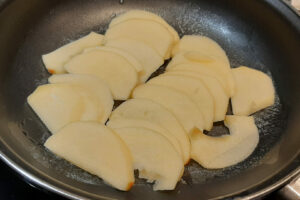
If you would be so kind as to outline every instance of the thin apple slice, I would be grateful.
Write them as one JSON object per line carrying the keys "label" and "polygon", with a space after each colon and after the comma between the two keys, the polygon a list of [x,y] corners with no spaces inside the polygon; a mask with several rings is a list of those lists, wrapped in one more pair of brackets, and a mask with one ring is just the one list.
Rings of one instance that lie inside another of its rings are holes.
{"label": "thin apple slice", "polygon": [[192,145],[191,157],[201,165],[206,168],[213,169],[222,168],[230,166],[238,163],[244,160],[253,152],[257,145],[259,140],[259,135],[258,130],[255,124],[253,117],[239,116],[226,116],[225,120],[225,124],[229,129],[231,135],[225,135],[218,137],[207,136],[201,132],[195,132],[190,136]]}
{"label": "thin apple slice", "polygon": [[91,94],[85,92],[83,88],[74,86],[75,85],[60,83],[62,84],[48,84],[40,86],[30,95],[28,96],[27,100],[29,104],[43,122],[52,133],[57,131],[68,123],[83,120],[92,120],[97,121],[101,117],[102,113],[101,106],[97,104],[96,98]]}
{"label": "thin apple slice", "polygon": [[120,38],[124,38],[133,39],[144,42],[151,47],[157,51],[160,56],[166,59],[169,58],[169,54],[170,50],[173,46],[173,37],[166,28],[162,25],[153,21],[149,20],[141,20],[131,19],[133,20],[128,20],[118,24],[110,28],[106,31],[105,38],[107,40],[111,40]]}
{"label": "thin apple slice", "polygon": [[189,64],[185,63],[186,64],[181,64],[175,65],[169,68],[169,64],[166,69],[167,72],[172,71],[184,71],[191,72],[197,74],[199,74],[203,76],[207,76],[212,77],[218,80],[221,84],[224,89],[224,90],[228,96],[231,96],[231,91],[228,85],[228,84],[221,73],[217,72],[216,73],[216,69],[205,66],[201,65],[203,64],[188,63]]}
{"label": "thin apple slice", "polygon": [[196,35],[184,35],[178,43],[173,49],[172,55],[174,56],[176,54],[183,52],[189,51],[193,51],[198,52],[205,55],[208,55],[226,64],[225,65],[229,70],[230,66],[229,61],[225,51],[222,48],[218,43],[208,37]]}
{"label": "thin apple slice", "polygon": [[[160,24],[166,28],[173,37],[173,46],[178,43],[180,39],[178,34],[174,28],[167,23],[164,19],[157,15],[153,13],[147,11],[141,10],[131,10],[121,15],[120,15],[112,20],[109,26],[109,28],[110,28],[125,21],[134,19],[141,20],[148,20],[159,23]],[[171,48],[170,50],[167,54],[166,58],[172,57],[171,56]]]}
{"label": "thin apple slice", "polygon": [[162,106],[150,100],[144,99],[130,99],[123,103],[113,111],[110,120],[123,119],[141,119],[149,121],[157,124],[169,131],[169,133],[173,134],[179,143],[180,144],[185,164],[189,162],[190,156],[190,142],[188,137],[182,126],[175,117],[172,113]]}
{"label": "thin apple slice", "polygon": [[94,49],[74,57],[67,63],[66,62],[65,68],[69,73],[94,75],[102,80],[109,86],[115,100],[126,100],[129,96],[132,90],[137,84],[137,73],[134,67],[123,57],[118,54],[109,51],[105,51]]}
{"label": "thin apple slice", "polygon": [[163,59],[155,50],[144,43],[140,41],[129,39],[123,38],[119,38],[121,39],[116,39],[107,41],[104,46],[108,46],[120,49],[129,53],[136,58],[140,62],[144,72],[143,74],[139,74],[139,81],[142,83],[146,82],[146,81],[151,75],[154,72],[162,65],[164,61]]}
{"label": "thin apple slice", "polygon": [[80,86],[85,88],[85,90],[89,91],[93,94],[97,96],[99,102],[102,106],[102,107],[103,112],[99,122],[105,123],[110,115],[113,107],[114,102],[112,96],[111,92],[107,85],[100,79],[95,76],[88,75],[74,74],[61,74],[59,75],[53,75],[48,78],[49,83],[68,83]]}
{"label": "thin apple slice", "polygon": [[122,128],[134,127],[139,128],[145,128],[150,129],[158,133],[159,133],[168,139],[171,144],[173,145],[177,152],[181,155],[182,159],[184,159],[180,144],[175,136],[166,129],[158,124],[155,123],[148,120],[141,119],[123,118],[118,118],[116,119],[110,120],[108,121],[107,126],[113,129]]}
{"label": "thin apple slice", "polygon": [[168,67],[170,69],[173,67],[175,67],[180,64],[190,64],[201,65],[201,66],[209,68],[219,75],[221,77],[222,77],[224,82],[230,93],[230,96],[233,96],[235,91],[235,83],[230,66],[228,67],[226,63],[223,61],[218,60],[204,54],[198,52],[194,52],[192,51],[190,52],[185,52],[177,54],[172,60],[169,64]]}
{"label": "thin apple slice", "polygon": [[74,56],[79,54],[86,48],[92,47],[99,46],[102,44],[103,39],[103,35],[92,32],[91,33],[77,40],[67,44],[59,48],[54,51],[44,55],[42,57],[44,64],[48,71],[52,74],[57,74],[66,73],[66,72],[63,66],[69,60]]}
{"label": "thin apple slice", "polygon": [[180,39],[178,34],[175,29],[171,26],[161,17],[153,13],[143,10],[131,10],[121,15],[120,15],[112,20],[109,26],[109,28],[114,26],[122,22],[133,19],[139,19],[155,21],[155,22],[159,23],[165,27],[170,33],[173,37],[174,43],[177,43],[179,40]]}
{"label": "thin apple slice", "polygon": [[55,134],[48,138],[44,145],[53,153],[65,159],[79,167],[101,178],[110,185],[120,190],[124,190],[125,191],[130,190],[134,182],[133,163],[132,157],[129,149],[119,136],[110,129],[105,126],[95,122],[77,122],[67,125]]}
{"label": "thin apple slice", "polygon": [[135,57],[123,50],[112,47],[106,46],[97,46],[99,47],[94,47],[85,49],[84,52],[94,51],[95,50],[111,52],[117,54],[122,57],[126,59],[135,69],[138,73],[143,74],[144,74],[144,71],[142,67],[140,62]]}
{"label": "thin apple slice", "polygon": [[185,94],[191,98],[198,107],[199,108],[204,120],[204,129],[210,131],[213,125],[214,113],[214,105],[213,98],[211,94],[206,87],[201,81],[202,80],[193,79],[185,76],[168,74],[164,74],[159,76],[158,76],[150,80],[147,84],[150,84],[159,85],[172,88],[181,92]]}
{"label": "thin apple slice", "polygon": [[134,89],[133,94],[132,93],[133,98],[137,98],[148,99],[160,104],[169,110],[179,121],[183,126],[186,132],[190,133],[194,129],[204,130],[204,121],[203,116],[196,104],[185,94],[174,89],[168,87],[146,84],[143,85],[141,85]]}
{"label": "thin apple slice", "polygon": [[215,78],[210,76],[204,75],[203,75],[189,71],[183,70],[178,70],[174,71],[169,71],[165,73],[165,74],[185,76],[189,78],[194,79],[201,80],[206,87],[207,87],[211,94],[213,98],[214,104],[214,122],[222,121],[226,118],[225,117],[228,107],[229,101],[229,97],[226,93],[220,82]]}
{"label": "thin apple slice", "polygon": [[231,100],[233,112],[236,115],[249,115],[258,111],[274,104],[275,98],[275,90],[273,85],[272,80],[269,76],[260,71],[243,66],[233,69],[232,70],[236,83],[236,92],[234,96],[233,96]]}
{"label": "thin apple slice", "polygon": [[158,133],[150,129],[142,128],[119,128],[114,130],[124,141],[128,146],[133,157],[133,162],[134,168],[140,170],[139,178],[144,178],[148,180],[148,182],[156,182],[153,186],[153,190],[172,190],[175,188],[178,181],[181,177],[183,173],[184,169],[184,165],[182,159],[171,143],[165,137]]}

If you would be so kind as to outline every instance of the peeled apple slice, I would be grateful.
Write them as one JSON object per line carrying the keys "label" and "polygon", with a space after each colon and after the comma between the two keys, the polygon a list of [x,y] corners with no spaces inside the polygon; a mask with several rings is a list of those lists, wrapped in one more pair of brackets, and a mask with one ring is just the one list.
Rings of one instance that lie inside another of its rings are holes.
{"label": "peeled apple slice", "polygon": [[87,75],[73,74],[63,74],[59,75],[53,75],[48,78],[49,83],[67,83],[76,85],[84,87],[85,89],[96,96],[98,100],[102,107],[103,112],[101,118],[100,117],[100,122],[105,123],[110,115],[113,107],[114,102],[110,90],[106,84],[100,79],[94,76]]}
{"label": "peeled apple slice", "polygon": [[229,86],[226,80],[222,74],[217,71],[216,70],[216,69],[205,66],[202,64],[189,63],[186,63],[182,64],[174,65],[171,67],[167,66],[166,71],[168,72],[181,71],[185,71],[190,72],[204,76],[207,76],[212,77],[218,80],[221,84],[224,89],[224,90],[228,96],[231,96],[231,91]]}
{"label": "peeled apple slice", "polygon": [[104,46],[107,46],[112,47],[120,49],[129,53],[133,56],[140,62],[143,69],[144,74],[139,74],[139,79],[141,83],[143,83],[150,77],[152,73],[156,71],[164,62],[163,58],[152,48],[145,44],[145,43],[135,40],[123,38],[119,38],[121,39],[116,39],[107,41]]}
{"label": "peeled apple slice", "polygon": [[84,52],[92,51],[96,50],[103,51],[111,52],[117,54],[122,57],[126,59],[135,69],[138,73],[144,74],[143,69],[140,62],[133,56],[125,51],[112,47],[104,46],[100,46],[102,47],[96,47],[85,49]]}
{"label": "peeled apple slice", "polygon": [[167,130],[176,138],[180,145],[184,160],[184,163],[188,163],[190,156],[190,142],[188,137],[186,133],[181,125],[172,113],[162,106],[150,100],[144,99],[130,99],[123,103],[113,111],[111,115],[110,120],[125,119],[140,119],[149,121],[159,125]]}
{"label": "peeled apple slice", "polygon": [[224,63],[228,67],[226,68],[230,68],[230,66],[228,58],[225,51],[222,48],[218,43],[208,37],[195,35],[184,35],[178,43],[173,49],[172,53],[173,57],[176,54],[183,52],[189,51],[193,51],[201,53],[205,55],[208,55]]}
{"label": "peeled apple slice", "polygon": [[195,132],[190,136],[192,145],[191,157],[196,161],[202,166],[206,168],[213,169],[222,168],[230,166],[239,163],[245,159],[253,152],[257,145],[259,140],[259,135],[258,130],[255,124],[253,117],[241,116],[233,116],[226,116],[225,120],[225,124],[229,129],[231,135],[226,135],[218,137],[207,136],[201,132]]}
{"label": "peeled apple slice", "polygon": [[182,52],[184,53],[177,54],[172,60],[169,64],[168,67],[170,69],[173,67],[175,67],[180,64],[194,64],[200,66],[209,68],[219,75],[221,77],[222,77],[225,84],[229,91],[231,97],[232,95],[233,97],[235,90],[235,82],[229,65],[228,65],[223,61],[218,60],[216,59],[212,59],[212,57],[206,55],[198,52]]}
{"label": "peeled apple slice", "polygon": [[232,70],[236,83],[236,92],[234,96],[233,96],[231,100],[233,112],[236,115],[249,115],[258,111],[274,104],[275,98],[275,92],[273,84],[271,78],[262,72],[257,70],[243,66],[233,69]]}
{"label": "peeled apple slice", "polygon": [[137,19],[150,20],[158,23],[164,26],[170,33],[173,37],[174,43],[177,43],[179,40],[180,39],[178,34],[173,27],[168,24],[163,18],[153,13],[147,11],[141,10],[132,10],[120,15],[112,20],[109,26],[109,28],[114,26],[115,25],[125,21],[133,19]]}
{"label": "peeled apple slice", "polygon": [[185,76],[189,78],[194,79],[201,80],[203,83],[208,89],[213,98],[214,106],[214,122],[220,121],[224,121],[225,117],[228,107],[229,102],[229,98],[221,84],[218,80],[212,77],[189,71],[181,70],[178,70],[174,71],[170,71],[165,73],[165,74]]}
{"label": "peeled apple slice", "polygon": [[145,85],[141,85],[134,89],[133,94],[132,93],[133,98],[137,98],[148,99],[160,104],[169,110],[178,120],[184,127],[185,131],[189,133],[196,128],[200,130],[204,130],[204,120],[202,114],[197,106],[188,96],[183,93],[168,87],[146,84]]}
{"label": "peeled apple slice", "polygon": [[176,150],[181,156],[183,159],[183,155],[180,144],[174,135],[175,134],[170,133],[169,131],[158,124],[152,122],[148,120],[141,119],[123,118],[120,118],[118,119],[109,120],[107,124],[107,126],[113,129],[122,128],[134,127],[139,128],[146,128],[154,131],[161,134],[162,135],[167,138],[169,142],[173,145]]}
{"label": "peeled apple slice", "polygon": [[214,104],[212,96],[204,84],[199,80],[191,78],[185,76],[168,74],[165,74],[158,76],[150,80],[147,84],[150,84],[159,85],[172,88],[181,92],[185,94],[193,100],[194,102],[198,107],[200,111],[201,112],[205,123],[204,128],[206,130],[211,130],[212,126],[213,126],[214,112]]}
{"label": "peeled apple slice", "polygon": [[79,54],[86,48],[94,47],[96,46],[100,46],[103,40],[103,35],[95,33],[96,32],[91,32],[90,34],[70,43],[63,46],[59,48],[54,51],[44,55],[42,57],[44,64],[48,71],[52,74],[57,74],[66,73],[66,72],[63,66],[69,60],[74,56]]}
{"label": "peeled apple slice", "polygon": [[90,100],[87,93],[85,93],[83,89],[69,84],[47,84],[38,87],[32,94],[28,96],[27,100],[29,104],[43,122],[52,133],[54,133],[67,124],[73,122],[83,120],[98,120],[99,115],[101,116],[101,111],[95,106],[98,104],[92,104],[98,102]]}
{"label": "peeled apple slice", "polygon": [[131,19],[133,20],[128,20],[118,24],[110,28],[106,31],[105,38],[107,41],[115,39],[124,38],[132,39],[140,41],[145,43],[157,51],[160,56],[165,59],[169,58],[169,54],[170,50],[173,46],[173,37],[166,28],[162,25],[153,21],[149,20],[141,20]]}
{"label": "peeled apple slice", "polygon": [[134,67],[123,57],[115,53],[108,51],[103,51],[94,49],[74,57],[67,63],[66,62],[65,68],[69,73],[80,74],[95,75],[106,83],[109,87],[112,93],[115,100],[126,100],[137,83],[137,73]]}
{"label": "peeled apple slice", "polygon": [[125,191],[130,190],[134,182],[133,163],[130,151],[126,145],[118,135],[105,126],[94,122],[76,122],[68,125],[49,138],[44,145],[55,154],[65,159],[79,167],[101,178],[110,185],[120,190],[124,190]]}
{"label": "peeled apple slice", "polygon": [[133,157],[133,162],[134,168],[139,170],[139,178],[144,178],[148,180],[148,182],[155,182],[153,186],[153,190],[172,190],[175,188],[178,181],[181,177],[184,169],[184,165],[182,159],[171,143],[162,135],[152,130],[143,128],[119,128],[114,130],[124,141],[127,145]]}

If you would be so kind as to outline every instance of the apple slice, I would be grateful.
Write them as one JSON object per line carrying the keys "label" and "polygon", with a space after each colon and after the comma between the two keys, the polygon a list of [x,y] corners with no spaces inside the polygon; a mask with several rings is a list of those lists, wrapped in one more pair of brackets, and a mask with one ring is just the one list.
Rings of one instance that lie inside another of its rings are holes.
{"label": "apple slice", "polygon": [[169,68],[169,64],[166,69],[167,72],[172,71],[172,72],[177,71],[185,71],[190,72],[204,76],[207,76],[212,77],[218,80],[221,84],[224,89],[224,90],[229,97],[231,95],[231,91],[226,80],[223,75],[224,74],[219,73],[216,69],[205,66],[201,64],[191,63],[184,63],[186,64],[181,64],[175,65]]}
{"label": "apple slice", "polygon": [[145,44],[145,43],[135,40],[123,38],[119,38],[121,39],[116,39],[107,41],[104,46],[108,46],[120,49],[129,53],[133,56],[140,62],[144,72],[143,74],[139,74],[139,81],[142,83],[146,82],[146,80],[150,77],[152,73],[156,71],[164,62],[163,58],[152,48]]}
{"label": "apple slice", "polygon": [[213,169],[222,168],[230,166],[239,163],[245,159],[253,152],[257,145],[259,140],[259,135],[258,130],[255,124],[253,117],[239,116],[226,116],[225,121],[225,125],[230,129],[230,135],[225,135],[218,137],[207,136],[201,132],[195,132],[190,136],[192,145],[191,157],[201,165],[206,168]]}
{"label": "apple slice", "polygon": [[168,59],[170,50],[173,46],[173,37],[166,28],[162,25],[153,21],[149,20],[141,20],[131,19],[133,20],[128,20],[118,24],[112,27],[107,30],[105,35],[105,39],[109,41],[114,39],[123,38],[134,39],[145,43],[157,51],[159,55],[163,58]]}
{"label": "apple slice", "polygon": [[218,43],[208,37],[196,35],[184,35],[178,44],[173,48],[172,54],[173,56],[176,54],[188,51],[193,51],[198,52],[205,55],[208,55],[226,64],[225,65],[229,70],[230,66],[229,61],[225,51],[222,48]]}
{"label": "apple slice", "polygon": [[[147,11],[141,10],[131,10],[121,15],[120,15],[112,20],[109,26],[109,28],[110,28],[125,21],[134,19],[141,20],[149,20],[160,24],[166,28],[173,37],[173,45],[174,45],[179,42],[180,39],[178,34],[173,27],[168,24],[164,19],[157,15],[153,13]],[[171,48],[166,57],[167,58],[171,57]]]}
{"label": "apple slice", "polygon": [[161,17],[153,13],[143,10],[131,10],[121,15],[120,15],[112,20],[109,26],[109,28],[120,23],[128,20],[137,19],[149,20],[154,21],[164,26],[170,33],[173,37],[174,43],[177,43],[179,40],[180,39],[178,34],[175,29],[171,26]]}
{"label": "apple slice", "polygon": [[230,93],[230,96],[233,96],[235,91],[235,83],[230,66],[228,67],[226,63],[222,61],[215,59],[214,59],[210,56],[197,52],[182,52],[184,53],[177,54],[172,60],[169,64],[168,67],[170,69],[173,67],[175,67],[180,64],[193,64],[200,65],[204,67],[207,67],[214,71],[214,72],[219,74],[219,76],[223,78],[224,83],[228,89]]}
{"label": "apple slice", "polygon": [[172,113],[162,106],[150,100],[144,99],[130,99],[123,103],[113,111],[111,115],[110,120],[125,119],[141,119],[149,121],[159,125],[169,131],[169,133],[173,134],[179,143],[181,147],[181,149],[183,156],[184,163],[188,163],[190,158],[190,142],[188,137],[182,126],[175,117]]}
{"label": "apple slice", "polygon": [[99,47],[94,47],[85,49],[84,52],[94,51],[95,50],[111,52],[117,54],[122,57],[126,59],[135,69],[138,73],[144,74],[143,69],[140,62],[133,56],[125,51],[123,50],[112,47],[104,46],[97,46]]}
{"label": "apple slice", "polygon": [[115,100],[126,100],[129,96],[132,90],[137,84],[137,73],[134,67],[124,57],[117,54],[109,51],[105,51],[94,49],[74,57],[67,63],[66,62],[65,68],[69,73],[94,75],[102,80],[109,86]]}
{"label": "apple slice", "polygon": [[101,45],[103,40],[103,35],[92,32],[90,34],[70,43],[63,46],[59,48],[54,51],[44,55],[42,57],[44,64],[48,71],[52,74],[58,73],[58,74],[66,72],[63,66],[72,57],[76,55],[81,53],[85,48],[93,47]]}
{"label": "apple slice", "polygon": [[201,80],[203,83],[208,89],[213,98],[214,106],[214,122],[220,121],[224,121],[225,117],[228,107],[229,101],[229,97],[226,93],[222,85],[218,80],[213,77],[208,76],[199,74],[200,73],[195,73],[190,71],[182,70],[177,70],[175,71],[169,71],[164,74],[169,75],[176,75],[185,76],[189,78],[194,79]]}
{"label": "apple slice", "polygon": [[119,128],[114,130],[124,141],[128,146],[133,157],[133,164],[134,168],[139,170],[139,178],[144,178],[151,182],[156,181],[152,188],[155,190],[172,190],[175,188],[178,181],[181,177],[183,173],[184,169],[184,165],[182,159],[171,143],[162,135],[150,129],[142,128]]}
{"label": "apple slice", "polygon": [[192,99],[197,106],[202,114],[204,120],[204,124],[205,130],[211,130],[211,129],[213,125],[214,113],[214,109],[213,98],[212,96],[204,84],[198,79],[193,79],[185,76],[168,74],[165,74],[158,76],[150,80],[147,84],[150,84],[159,85],[172,88],[181,92],[185,94]]}
{"label": "apple slice", "polygon": [[105,123],[110,115],[113,107],[114,103],[110,90],[106,84],[100,79],[95,76],[88,75],[72,74],[63,74],[59,75],[53,75],[48,78],[49,83],[68,83],[84,87],[86,91],[88,91],[93,94],[97,96],[99,102],[102,106],[103,111],[102,115],[100,119],[100,122]]}
{"label": "apple slice", "polygon": [[65,159],[79,167],[101,178],[110,185],[120,190],[124,190],[125,191],[130,190],[134,182],[133,163],[132,157],[128,148],[119,136],[110,129],[105,126],[95,122],[77,122],[67,125],[55,134],[48,138],[44,145],[53,153]]}
{"label": "apple slice", "polygon": [[91,120],[98,121],[102,114],[101,106],[99,106],[97,101],[95,97],[87,92],[85,92],[83,88],[74,86],[75,85],[60,83],[62,84],[48,84],[40,86],[27,98],[29,104],[43,122],[52,133],[57,131],[68,123],[83,120]]}
{"label": "apple slice", "polygon": [[133,98],[137,98],[148,99],[160,104],[169,110],[179,121],[184,127],[185,131],[189,133],[196,128],[203,131],[204,125],[204,121],[203,116],[196,104],[185,94],[174,89],[162,86],[153,85],[145,84],[146,85],[141,85],[134,89],[133,94],[132,93]]}
{"label": "apple slice", "polygon": [[262,72],[257,70],[243,66],[233,69],[232,70],[236,83],[236,92],[234,96],[233,96],[231,100],[233,112],[236,115],[249,115],[258,111],[274,104],[275,98],[275,92],[273,84],[271,78]]}
{"label": "apple slice", "polygon": [[166,129],[158,124],[152,122],[148,120],[141,119],[123,118],[116,118],[118,119],[109,120],[107,124],[107,126],[113,129],[122,128],[133,127],[150,129],[158,133],[159,133],[168,139],[171,144],[173,145],[177,152],[181,155],[182,159],[184,159],[180,144],[175,136]]}

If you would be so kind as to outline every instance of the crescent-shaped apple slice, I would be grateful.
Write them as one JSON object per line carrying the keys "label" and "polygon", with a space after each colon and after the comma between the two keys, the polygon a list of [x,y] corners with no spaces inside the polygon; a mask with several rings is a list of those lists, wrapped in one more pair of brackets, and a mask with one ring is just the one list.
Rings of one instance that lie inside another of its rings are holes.
{"label": "crescent-shaped apple slice", "polygon": [[214,103],[213,98],[211,94],[205,85],[199,80],[179,75],[174,75],[166,73],[166,74],[161,75],[154,78],[147,82],[147,84],[161,85],[162,86],[169,87],[179,91],[185,94],[191,98],[195,103],[198,107],[200,111],[202,114],[204,121],[204,129],[210,131],[213,125],[214,113]]}
{"label": "crescent-shaped apple slice", "polygon": [[184,164],[181,157],[170,142],[165,137],[158,133],[152,130],[144,128],[134,128],[119,128],[114,130],[124,141],[127,145],[132,155],[134,168],[139,170],[139,177],[147,179],[148,182],[155,182],[153,186],[153,190],[172,190],[175,188],[178,181],[183,174],[184,168]]}
{"label": "crescent-shaped apple slice", "polygon": [[70,61],[66,63],[65,68],[69,73],[93,75],[98,77],[108,85],[112,93],[115,100],[126,100],[129,96],[132,90],[137,84],[137,72],[130,62],[122,56],[111,51],[106,51],[98,49],[93,49],[72,58]]}
{"label": "crescent-shaped apple slice", "polygon": [[190,159],[190,142],[187,134],[179,122],[171,112],[162,106],[150,100],[144,99],[130,99],[123,103],[113,111],[110,117],[110,120],[123,119],[141,119],[149,121],[159,125],[169,131],[169,133],[174,135],[180,145],[183,156],[184,164],[188,163]]}
{"label": "crescent-shaped apple slice", "polygon": [[48,78],[49,83],[67,83],[80,86],[85,88],[86,91],[88,91],[93,94],[96,95],[99,102],[102,107],[103,112],[101,117],[99,120],[99,122],[105,123],[110,115],[111,114],[114,102],[113,99],[111,92],[107,85],[100,79],[95,76],[88,75],[74,74],[62,74],[58,75],[53,75]]}
{"label": "crescent-shaped apple slice", "polygon": [[42,57],[44,64],[48,71],[52,74],[57,74],[66,73],[66,72],[63,66],[69,60],[74,56],[80,54],[84,49],[101,45],[104,37],[103,35],[95,33],[96,32],[91,32],[90,34],[72,42],[65,45],[59,48],[54,51],[44,55]]}
{"label": "crescent-shaped apple slice", "polygon": [[204,121],[203,116],[196,104],[189,97],[183,93],[171,88],[167,87],[148,84],[144,84],[139,86],[135,88],[132,94],[133,98],[149,99],[163,106],[169,110],[178,120],[184,128],[186,132],[190,133],[195,129],[203,130],[205,126],[204,125]]}
{"label": "crescent-shaped apple slice", "polygon": [[44,145],[53,153],[65,159],[79,167],[101,178],[110,185],[120,190],[126,191],[130,189],[134,182],[133,163],[130,151],[122,139],[113,131],[105,126],[95,122],[76,122],[68,125],[47,139]]}
{"label": "crescent-shaped apple slice", "polygon": [[155,123],[148,120],[141,119],[125,118],[116,118],[118,119],[113,119],[108,121],[107,126],[113,129],[121,128],[134,127],[141,128],[145,128],[150,129],[158,133],[159,133],[168,139],[171,144],[173,145],[177,152],[181,155],[182,159],[184,159],[180,144],[175,136],[166,129],[158,124]]}
{"label": "crescent-shaped apple slice", "polygon": [[258,130],[255,124],[253,117],[241,116],[226,116],[225,120],[225,124],[229,129],[231,135],[225,135],[218,137],[207,136],[201,132],[195,132],[190,135],[192,147],[191,156],[192,158],[205,168],[214,169],[227,167],[239,163],[245,159],[253,152],[257,145],[259,140],[259,135]]}
{"label": "crescent-shaped apple slice", "polygon": [[132,19],[115,25],[107,30],[105,35],[105,39],[107,41],[121,38],[125,38],[137,40],[145,43],[151,47],[158,52],[161,57],[166,59],[169,57],[170,51],[173,46],[173,37],[165,27],[159,23],[150,20]]}
{"label": "crescent-shaped apple slice", "polygon": [[249,115],[258,111],[274,104],[275,100],[275,90],[273,85],[272,80],[269,76],[260,71],[243,66],[233,69],[232,70],[236,83],[236,92],[234,96],[233,96],[231,100],[233,113],[236,115]]}

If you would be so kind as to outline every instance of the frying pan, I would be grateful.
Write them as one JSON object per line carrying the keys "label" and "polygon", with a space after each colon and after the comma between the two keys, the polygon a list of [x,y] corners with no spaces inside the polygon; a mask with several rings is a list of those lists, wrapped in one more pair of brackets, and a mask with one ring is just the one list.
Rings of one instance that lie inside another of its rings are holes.
{"label": "frying pan", "polygon": [[[112,0],[19,0],[10,1],[1,0],[0,9],[0,142],[1,158],[28,181],[69,198],[94,199],[190,199],[228,198],[241,197],[256,198],[264,195],[289,181],[300,172],[300,131],[300,21],[299,15],[280,0],[156,0],[126,0],[122,1]],[[42,64],[41,55],[53,50],[92,31],[104,33],[111,19],[117,14],[131,9],[145,9],[160,15],[178,31],[181,36],[185,34],[198,34],[208,36],[217,41],[225,50],[229,57],[232,67],[244,65],[261,70],[272,77],[277,92],[275,105],[253,115],[260,132],[260,141],[255,151],[248,159],[234,166],[218,170],[207,170],[192,162],[187,166],[183,177],[174,191],[162,192],[153,192],[151,186],[139,179],[130,192],[120,192],[104,184],[102,180],[82,170],[55,156],[44,148],[43,143],[51,135],[26,102],[26,98],[38,85],[45,84],[49,75]]]}

